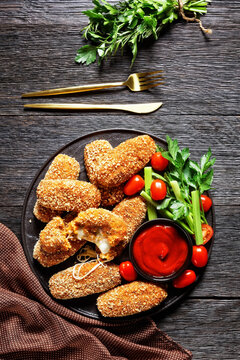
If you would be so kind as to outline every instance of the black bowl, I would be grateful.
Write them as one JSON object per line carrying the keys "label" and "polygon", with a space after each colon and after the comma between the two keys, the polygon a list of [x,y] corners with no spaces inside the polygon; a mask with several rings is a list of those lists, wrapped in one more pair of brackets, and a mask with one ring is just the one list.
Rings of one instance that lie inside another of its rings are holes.
{"label": "black bowl", "polygon": [[[193,245],[191,237],[183,228],[174,221],[169,219],[163,218],[158,218],[153,220],[148,221],[143,224],[137,229],[132,238],[129,245],[129,255],[130,259],[139,275],[148,280],[158,282],[166,282],[172,280],[180,275],[183,271],[187,269],[191,261],[192,253],[192,247]],[[133,245],[138,235],[143,231],[154,225],[160,225],[173,226],[182,236],[185,240],[187,244],[188,248],[188,252],[187,257],[184,263],[181,268],[172,274],[167,276],[157,276],[151,275],[145,272],[140,268],[135,259],[133,255]]]}

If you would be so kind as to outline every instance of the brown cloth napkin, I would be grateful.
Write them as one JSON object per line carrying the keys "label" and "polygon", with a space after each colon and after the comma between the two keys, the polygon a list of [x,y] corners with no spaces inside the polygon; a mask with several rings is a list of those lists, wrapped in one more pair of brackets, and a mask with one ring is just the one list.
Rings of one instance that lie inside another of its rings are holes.
{"label": "brown cloth napkin", "polygon": [[192,359],[191,353],[184,349],[156,327],[155,323],[150,318],[132,323],[118,324],[107,323],[87,318],[71,311],[60,305],[48,296],[31,270],[25,257],[21,244],[15,235],[4,225],[0,224],[0,359],[43,360],[65,359],[88,360],[154,360],[160,359],[179,360]]}

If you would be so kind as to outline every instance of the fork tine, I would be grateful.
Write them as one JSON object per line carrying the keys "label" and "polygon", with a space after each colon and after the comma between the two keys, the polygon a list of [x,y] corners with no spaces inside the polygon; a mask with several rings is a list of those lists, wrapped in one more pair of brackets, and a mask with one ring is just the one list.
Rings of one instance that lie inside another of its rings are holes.
{"label": "fork tine", "polygon": [[154,74],[161,73],[164,71],[162,70],[158,70],[150,72],[137,73],[135,74],[139,77],[142,77]]}
{"label": "fork tine", "polygon": [[164,80],[164,77],[162,76],[153,76],[155,77],[144,78],[139,81],[140,85],[144,85],[145,84],[154,82]]}
{"label": "fork tine", "polygon": [[142,90],[140,91],[145,90],[156,87],[160,85],[162,85],[165,83],[163,82],[157,82],[159,83],[154,83],[147,85],[144,86],[140,85],[140,90]]}

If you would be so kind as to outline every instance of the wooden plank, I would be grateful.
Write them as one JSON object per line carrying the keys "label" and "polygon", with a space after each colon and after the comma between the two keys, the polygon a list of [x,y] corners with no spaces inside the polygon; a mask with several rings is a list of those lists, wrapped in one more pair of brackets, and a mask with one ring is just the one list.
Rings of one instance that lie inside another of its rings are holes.
{"label": "wooden plank", "polygon": [[239,335],[240,335],[239,308],[239,300],[206,300],[189,299],[168,314],[165,318],[154,318],[158,323],[159,328],[164,331],[176,341],[187,348],[192,351],[194,360],[233,360],[237,359],[240,352]]}

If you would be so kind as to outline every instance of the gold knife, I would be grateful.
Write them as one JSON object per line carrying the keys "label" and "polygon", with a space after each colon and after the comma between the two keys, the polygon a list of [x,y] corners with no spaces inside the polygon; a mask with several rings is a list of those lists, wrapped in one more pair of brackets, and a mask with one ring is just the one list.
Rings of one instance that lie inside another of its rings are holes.
{"label": "gold knife", "polygon": [[148,113],[155,111],[161,107],[162,106],[162,102],[155,102],[157,103],[123,104],[69,104],[55,103],[31,104],[26,104],[25,103],[24,108],[40,109],[61,110],[119,110],[141,114]]}

